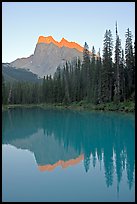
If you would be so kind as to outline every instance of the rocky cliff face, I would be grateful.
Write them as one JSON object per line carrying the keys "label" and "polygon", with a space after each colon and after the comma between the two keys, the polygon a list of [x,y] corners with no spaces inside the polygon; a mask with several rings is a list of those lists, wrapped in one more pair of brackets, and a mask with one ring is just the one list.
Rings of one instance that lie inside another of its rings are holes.
{"label": "rocky cliff face", "polygon": [[29,56],[28,58],[24,58],[18,59],[10,63],[13,66],[17,68],[24,68],[29,69],[34,73],[41,77],[48,74],[49,75],[53,75],[59,65],[62,66],[66,61],[70,61],[78,57],[82,60],[82,55],[83,57],[82,50],[83,52],[83,47],[74,42],[70,42],[66,40],[63,37],[62,40],[59,42],[55,41],[52,37],[53,36],[46,37],[40,36],[36,45],[36,47],[33,55]]}

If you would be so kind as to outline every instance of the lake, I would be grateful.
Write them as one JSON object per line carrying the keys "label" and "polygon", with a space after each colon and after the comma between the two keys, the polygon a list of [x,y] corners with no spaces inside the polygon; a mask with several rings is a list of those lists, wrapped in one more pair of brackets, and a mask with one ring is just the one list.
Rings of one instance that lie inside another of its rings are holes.
{"label": "lake", "polygon": [[135,118],[133,114],[104,112],[82,112],[66,110],[46,110],[39,108],[17,108],[2,112],[2,201],[15,201],[21,202],[26,201],[31,202],[54,201],[63,202],[71,201],[78,202],[83,201],[87,202],[100,201],[105,202],[122,201],[130,202],[135,201]]}

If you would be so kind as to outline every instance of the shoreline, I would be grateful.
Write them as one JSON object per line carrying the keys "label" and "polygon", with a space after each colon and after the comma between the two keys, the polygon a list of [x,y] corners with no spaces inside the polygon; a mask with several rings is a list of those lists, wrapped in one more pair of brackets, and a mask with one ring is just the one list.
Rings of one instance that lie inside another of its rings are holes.
{"label": "shoreline", "polygon": [[69,109],[67,110],[85,111],[100,111],[107,112],[105,111],[122,112],[131,113],[135,113],[135,103],[131,101],[127,101],[125,102],[121,102],[118,104],[114,103],[114,102],[102,104],[95,105],[90,103],[80,102],[77,103],[75,102],[66,105],[66,104],[59,103],[53,104],[49,103],[33,104],[10,104],[2,105],[2,111],[9,110],[7,109],[22,108],[30,108],[39,107],[45,109],[55,109],[64,110]]}

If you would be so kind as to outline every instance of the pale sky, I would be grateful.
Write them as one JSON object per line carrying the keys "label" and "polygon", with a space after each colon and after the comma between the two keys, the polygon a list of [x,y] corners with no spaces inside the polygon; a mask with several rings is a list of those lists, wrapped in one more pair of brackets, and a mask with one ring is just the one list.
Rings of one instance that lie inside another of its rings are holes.
{"label": "pale sky", "polygon": [[11,62],[19,58],[23,57],[27,57],[34,53],[34,50],[39,36],[52,36],[55,40],[60,41],[63,37],[69,41],[74,41],[83,46],[86,41],[89,46],[89,50],[91,51],[93,44],[97,53],[100,47],[102,52],[103,46],[103,42],[105,31],[110,29],[112,32],[114,43],[115,46],[115,26],[116,20],[118,24],[118,28],[119,36],[122,41],[122,47],[125,48],[125,33],[128,27],[130,29],[133,35],[133,43],[135,38],[135,2],[56,2],[3,2],[2,5],[2,62]]}

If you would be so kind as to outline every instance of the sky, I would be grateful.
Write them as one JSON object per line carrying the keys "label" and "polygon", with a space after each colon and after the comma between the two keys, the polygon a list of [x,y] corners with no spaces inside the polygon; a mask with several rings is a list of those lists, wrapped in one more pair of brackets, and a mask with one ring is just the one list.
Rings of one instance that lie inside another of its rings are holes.
{"label": "sky", "polygon": [[125,46],[125,33],[128,27],[131,31],[133,36],[133,43],[135,38],[135,2],[2,2],[2,62],[12,62],[18,58],[27,57],[34,53],[37,41],[39,36],[52,36],[56,41],[60,41],[63,37],[69,41],[78,42],[82,47],[86,41],[91,51],[93,45],[97,53],[100,48],[102,54],[104,36],[106,29],[112,31],[113,40],[115,46],[115,25],[117,20],[118,27],[118,31],[121,41],[123,50]]}

